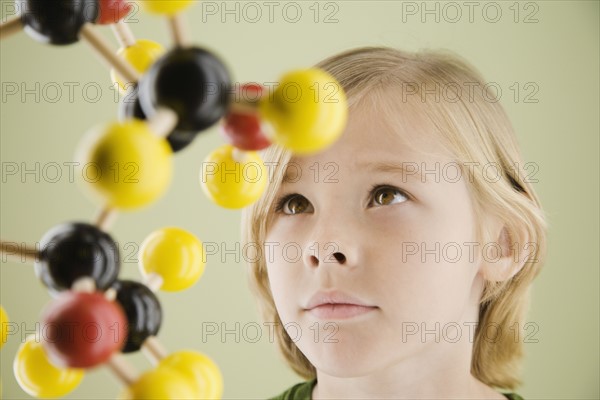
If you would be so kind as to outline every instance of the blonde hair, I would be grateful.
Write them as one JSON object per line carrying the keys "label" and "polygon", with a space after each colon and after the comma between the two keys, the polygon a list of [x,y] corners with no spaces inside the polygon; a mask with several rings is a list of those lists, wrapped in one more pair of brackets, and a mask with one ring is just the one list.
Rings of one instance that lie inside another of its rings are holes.
{"label": "blonde hair", "polygon": [[[480,302],[479,323],[475,332],[471,370],[474,376],[487,385],[499,388],[513,389],[520,384],[519,366],[523,353],[522,333],[524,320],[528,307],[530,284],[540,271],[546,252],[546,223],[538,198],[526,177],[525,168],[511,123],[503,108],[494,96],[491,85],[487,85],[475,68],[455,54],[444,50],[409,52],[383,47],[366,47],[346,51],[327,59],[316,65],[335,77],[346,93],[351,111],[362,100],[376,96],[382,99],[394,91],[403,90],[402,106],[420,109],[437,128],[439,137],[453,152],[456,159],[475,167],[468,185],[479,223],[478,237],[485,243],[496,241],[485,229],[485,219],[491,215],[504,222],[511,243],[525,244],[531,248],[530,256],[521,269],[509,279],[496,282],[486,280]],[[273,144],[261,154],[266,162],[274,162],[268,187],[261,198],[242,212],[242,241],[262,249],[273,216],[272,209],[275,196],[284,177],[286,166],[293,155],[287,150]],[[292,369],[307,380],[316,377],[315,368],[288,336],[277,313],[269,284],[264,256],[248,261],[250,286],[257,296],[264,320],[275,322],[278,346]],[[501,174],[497,182],[482,178],[482,168],[494,162]],[[486,340],[482,327],[497,327],[495,341]],[[432,85],[442,91],[433,101],[426,101]],[[468,89],[468,97],[463,93]]]}

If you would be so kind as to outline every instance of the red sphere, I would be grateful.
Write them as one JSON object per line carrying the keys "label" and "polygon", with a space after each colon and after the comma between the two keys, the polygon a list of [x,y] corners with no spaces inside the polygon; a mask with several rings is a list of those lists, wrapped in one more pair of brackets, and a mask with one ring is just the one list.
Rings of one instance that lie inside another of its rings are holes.
{"label": "red sphere", "polygon": [[116,23],[124,17],[131,11],[132,7],[129,1],[125,0],[99,0],[99,15],[96,24],[111,24]]}
{"label": "red sphere", "polygon": [[225,116],[221,131],[222,135],[234,146],[242,150],[260,150],[268,147],[271,143],[264,135],[260,120],[256,114],[235,113],[231,112]]}
{"label": "red sphere", "polygon": [[253,101],[257,100],[258,98],[262,96],[264,89],[260,84],[254,83],[246,83],[241,85],[240,91],[240,95],[244,97],[246,100]]}
{"label": "red sphere", "polygon": [[[245,113],[229,112],[224,118],[220,131],[223,137],[234,146],[242,150],[260,150],[266,148],[271,144],[264,132],[258,113]],[[253,83],[242,84],[236,92],[236,101],[244,103],[255,103],[262,97],[264,90],[261,85]]]}
{"label": "red sphere", "polygon": [[120,350],[124,345],[127,333],[126,318],[122,309],[117,303],[107,300],[101,292],[90,293],[66,291],[54,300],[45,310],[42,318],[43,324],[41,333],[45,349],[52,363],[60,367],[83,368],[88,368],[101,364],[108,360],[113,353]]}

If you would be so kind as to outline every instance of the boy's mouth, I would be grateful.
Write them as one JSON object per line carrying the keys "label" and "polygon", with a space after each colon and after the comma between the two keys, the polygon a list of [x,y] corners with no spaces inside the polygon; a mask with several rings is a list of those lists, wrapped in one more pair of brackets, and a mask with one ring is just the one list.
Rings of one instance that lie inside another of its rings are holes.
{"label": "boy's mouth", "polygon": [[340,291],[335,290],[333,291],[319,291],[312,296],[308,302],[304,310],[319,318],[330,319],[343,319],[352,317],[370,312],[378,308],[378,307],[360,299],[352,296]]}

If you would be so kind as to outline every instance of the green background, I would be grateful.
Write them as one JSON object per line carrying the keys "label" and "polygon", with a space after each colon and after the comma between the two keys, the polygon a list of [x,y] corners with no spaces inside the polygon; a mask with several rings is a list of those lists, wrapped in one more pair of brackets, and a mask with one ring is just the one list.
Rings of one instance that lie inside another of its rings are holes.
{"label": "green background", "polygon": [[[598,273],[599,213],[599,2],[591,1],[498,2],[481,12],[488,2],[478,3],[471,22],[464,2],[457,2],[463,15],[454,22],[456,9],[437,2],[440,16],[402,13],[410,2],[386,1],[297,2],[282,12],[287,2],[278,2],[271,23],[265,2],[258,2],[263,17],[253,23],[256,13],[243,2],[209,2],[218,9],[238,7],[239,13],[206,15],[199,1],[185,14],[194,43],[215,51],[228,65],[235,81],[273,82],[290,69],[310,66],[323,58],[346,49],[366,45],[387,45],[409,50],[424,48],[449,48],[461,54],[478,67],[488,82],[496,82],[502,91],[501,99],[514,125],[526,160],[539,165],[537,188],[550,223],[548,262],[535,284],[528,320],[540,327],[526,347],[524,386],[517,391],[526,398],[599,398],[599,278]],[[21,33],[0,43],[2,92],[1,113],[1,158],[3,175],[10,164],[32,169],[40,162],[40,174],[2,176],[0,233],[1,239],[34,244],[52,226],[69,220],[90,221],[98,207],[69,178],[66,166],[58,182],[50,182],[55,173],[45,166],[72,161],[78,141],[91,127],[116,118],[117,106],[107,69],[85,43],[64,47],[44,46]],[[225,377],[225,398],[267,398],[300,381],[281,360],[265,328],[259,341],[252,343],[260,320],[246,282],[243,260],[236,260],[235,247],[239,239],[240,212],[222,209],[210,203],[201,190],[197,178],[201,162],[210,151],[224,142],[214,127],[174,158],[175,175],[168,193],[154,204],[138,211],[119,215],[111,231],[123,254],[122,277],[139,279],[134,250],[149,233],[162,226],[178,226],[195,233],[202,241],[222,244],[233,253],[208,256],[207,270],[199,283],[185,292],[159,294],[165,315],[159,338],[169,350],[192,348],[204,352],[217,361]],[[35,276],[31,264],[1,262],[1,302],[21,331],[11,337],[1,352],[1,373],[4,398],[30,398],[17,385],[11,367],[24,330],[31,332],[50,296]],[[115,398],[120,385],[104,367],[89,372],[82,383],[68,398]],[[169,47],[171,42],[164,19],[138,11],[128,22],[137,38],[148,38]],[[39,81],[39,102],[34,95],[8,95],[6,89],[11,82],[33,91]],[[208,324],[240,333],[202,338]],[[140,371],[150,367],[141,353],[128,357]],[[108,27],[97,28],[116,49],[117,43]],[[415,7],[434,9],[436,2],[414,2]],[[498,22],[492,22],[495,5],[503,12]],[[293,24],[294,6],[303,12],[299,21]],[[70,102],[67,84],[77,84]],[[56,84],[62,88],[62,95],[54,102]],[[7,18],[7,2],[2,2],[3,18]],[[316,21],[314,9],[321,10]],[[330,13],[330,23],[323,22]]]}

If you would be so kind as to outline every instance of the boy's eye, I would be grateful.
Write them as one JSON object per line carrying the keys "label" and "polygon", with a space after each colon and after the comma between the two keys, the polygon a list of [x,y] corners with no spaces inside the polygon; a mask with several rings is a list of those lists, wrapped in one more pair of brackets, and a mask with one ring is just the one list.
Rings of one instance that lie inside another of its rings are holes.
{"label": "boy's eye", "polygon": [[[313,210],[312,204],[303,196],[299,194],[289,194],[284,196],[276,202],[275,212],[291,215],[314,211]],[[370,192],[370,198],[372,198],[372,203],[376,203],[375,206],[381,206],[394,204],[403,202],[408,200],[408,196],[401,190],[391,186],[381,185],[374,185]]]}
{"label": "boy's eye", "polygon": [[292,194],[282,198],[278,203],[276,207],[276,211],[291,215],[298,214],[306,211],[312,209],[312,206],[305,197],[297,194]]}
{"label": "boy's eye", "polygon": [[373,201],[379,205],[388,205],[402,202],[408,200],[408,197],[400,190],[396,188],[387,186],[381,186],[375,185],[371,191],[372,195]]}

